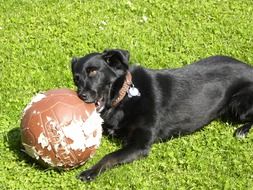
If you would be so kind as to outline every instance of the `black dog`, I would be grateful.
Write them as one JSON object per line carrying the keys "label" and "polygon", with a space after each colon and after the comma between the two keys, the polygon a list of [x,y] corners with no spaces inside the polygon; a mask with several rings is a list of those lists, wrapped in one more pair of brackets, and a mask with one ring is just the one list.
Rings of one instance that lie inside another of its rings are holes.
{"label": "black dog", "polygon": [[81,173],[78,177],[83,181],[89,181],[94,179],[98,175],[107,169],[119,164],[129,163],[136,159],[147,156],[151,146],[154,142],[169,139],[173,137],[189,134],[202,128],[216,118],[222,118],[229,121],[242,123],[244,125],[237,129],[235,134],[240,137],[246,136],[253,124],[253,67],[250,66],[230,57],[222,56],[215,56],[204,59],[183,68],[167,70],[153,70],[147,69],[137,66],[129,66],[129,52],[124,50],[115,49],[105,51],[102,53],[92,53],[80,58],[74,58],[72,61],[72,70],[75,84],[78,89],[78,95],[86,102],[91,103],[95,103],[99,112],[104,120],[103,130],[108,134],[122,139],[123,147],[119,150],[111,153],[102,158],[98,163],[88,170]]}

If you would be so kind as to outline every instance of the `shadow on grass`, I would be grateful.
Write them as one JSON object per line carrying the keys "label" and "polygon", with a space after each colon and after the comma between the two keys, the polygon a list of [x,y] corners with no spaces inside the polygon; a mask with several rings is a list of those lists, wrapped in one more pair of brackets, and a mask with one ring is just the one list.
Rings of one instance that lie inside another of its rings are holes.
{"label": "shadow on grass", "polygon": [[10,150],[17,155],[17,162],[20,162],[25,161],[25,163],[36,169],[41,170],[46,170],[46,168],[40,164],[34,159],[30,157],[30,156],[25,153],[24,148],[22,145],[21,140],[21,133],[20,128],[13,128],[15,129],[11,129],[8,133],[7,136],[4,137],[4,142],[8,144]]}
{"label": "shadow on grass", "polygon": [[[53,170],[60,173],[65,170],[58,168],[53,168],[46,165],[31,157],[26,153],[21,141],[21,133],[20,128],[17,127],[10,130],[4,138],[4,141],[6,145],[7,143],[9,148],[17,157],[17,162],[24,162],[29,166],[42,171],[49,170]],[[122,143],[119,139],[108,136],[104,134],[108,139],[110,141],[118,146]]]}

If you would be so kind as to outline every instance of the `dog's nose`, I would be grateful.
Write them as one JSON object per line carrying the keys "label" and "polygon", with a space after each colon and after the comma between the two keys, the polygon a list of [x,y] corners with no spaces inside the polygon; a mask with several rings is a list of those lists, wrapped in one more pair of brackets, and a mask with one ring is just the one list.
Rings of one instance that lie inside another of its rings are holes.
{"label": "dog's nose", "polygon": [[81,93],[83,94],[78,94],[79,98],[80,98],[85,101],[86,101],[88,96],[86,95],[88,94],[85,94]]}

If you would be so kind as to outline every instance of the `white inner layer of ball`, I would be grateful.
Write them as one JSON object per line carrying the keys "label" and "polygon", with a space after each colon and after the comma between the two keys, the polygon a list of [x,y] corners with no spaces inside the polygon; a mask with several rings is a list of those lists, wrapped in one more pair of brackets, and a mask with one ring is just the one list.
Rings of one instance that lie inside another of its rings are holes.
{"label": "white inner layer of ball", "polygon": [[[57,130],[58,129],[56,121],[49,117],[47,117],[48,122],[52,129],[56,130],[57,135],[58,133],[58,143],[53,144],[55,150],[57,151],[58,147],[66,147],[65,152],[66,150],[68,154],[69,152],[69,148],[73,150],[79,150],[83,151],[87,148],[94,146],[97,148],[99,146],[101,137],[102,137],[102,128],[101,126],[103,122],[103,120],[100,116],[100,114],[95,111],[93,111],[84,122],[81,118],[73,118],[73,120],[69,123],[64,124],[64,123],[60,124],[60,129],[63,129],[61,130]],[[42,148],[47,148],[49,151],[51,148],[51,146],[49,141],[42,131],[38,139],[38,144],[40,144]],[[66,142],[66,138],[68,138],[72,140],[72,144],[67,144]],[[95,133],[96,135],[93,134]]]}
{"label": "white inner layer of ball", "polygon": [[28,109],[30,109],[34,103],[41,101],[42,99],[46,97],[46,95],[42,93],[39,93],[35,96],[34,96],[30,102],[25,108],[23,112],[23,117],[24,115]]}
{"label": "white inner layer of ball", "polygon": [[[66,137],[71,139],[74,143],[70,144],[71,149],[76,150],[80,150],[84,151],[86,148],[94,146],[97,148],[99,146],[101,137],[102,137],[102,128],[101,126],[103,122],[103,120],[100,116],[95,110],[88,118],[85,122],[82,121],[74,118],[71,123],[62,127],[64,133]],[[76,126],[81,126],[79,127],[74,127]],[[96,135],[93,134],[96,133]]]}

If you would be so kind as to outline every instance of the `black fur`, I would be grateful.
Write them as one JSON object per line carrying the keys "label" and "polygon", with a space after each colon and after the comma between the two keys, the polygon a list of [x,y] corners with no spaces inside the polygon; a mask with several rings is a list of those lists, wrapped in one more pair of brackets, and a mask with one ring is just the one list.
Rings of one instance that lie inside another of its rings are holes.
{"label": "black fur", "polygon": [[[208,124],[213,120],[219,118],[226,120],[243,124],[243,126],[236,130],[236,136],[243,137],[247,135],[253,123],[253,68],[246,64],[233,58],[225,56],[213,56],[199,61],[179,69],[163,70],[153,70],[147,69],[137,66],[129,66],[129,52],[118,49],[108,50],[102,53],[95,53],[89,54],[81,58],[74,58],[72,62],[72,70],[75,83],[78,88],[78,94],[85,102],[96,103],[101,111],[101,115],[104,120],[103,131],[110,135],[121,138],[124,146],[120,149],[107,155],[91,168],[81,173],[78,177],[83,181],[89,181],[94,179],[98,175],[107,169],[111,168],[116,165],[127,163],[148,155],[151,145],[158,141],[170,139],[170,138],[188,134],[200,129]],[[131,72],[133,79],[133,83],[142,95],[130,98],[126,95],[119,105],[115,108],[111,106],[112,101],[116,98],[121,87],[127,70]]]}

